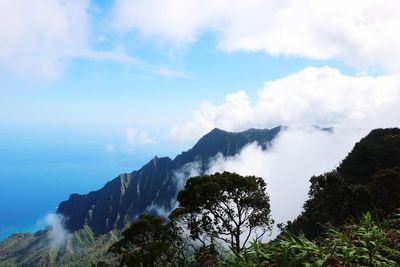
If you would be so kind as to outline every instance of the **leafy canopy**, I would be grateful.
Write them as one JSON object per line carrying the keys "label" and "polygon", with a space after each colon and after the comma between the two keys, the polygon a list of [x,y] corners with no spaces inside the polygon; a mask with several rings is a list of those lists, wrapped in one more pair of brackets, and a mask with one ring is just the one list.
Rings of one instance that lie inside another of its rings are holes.
{"label": "leafy canopy", "polygon": [[271,225],[269,197],[266,192],[266,183],[262,178],[251,176],[244,177],[234,173],[225,172],[212,175],[199,176],[190,178],[187,182],[184,189],[179,192],[177,199],[179,201],[180,207],[174,210],[170,215],[170,219],[182,222],[188,227],[192,239],[201,241],[204,246],[207,242],[213,243],[217,240],[223,241],[230,245],[231,249],[236,252],[240,252],[245,246],[251,236],[257,239],[261,237],[269,229]]}
{"label": "leafy canopy", "polygon": [[183,266],[185,262],[185,246],[180,236],[178,227],[170,223],[164,224],[163,220],[164,219],[147,214],[143,214],[139,216],[138,220],[131,224],[123,233],[123,238],[110,248],[110,252],[118,256],[119,258],[119,266]]}

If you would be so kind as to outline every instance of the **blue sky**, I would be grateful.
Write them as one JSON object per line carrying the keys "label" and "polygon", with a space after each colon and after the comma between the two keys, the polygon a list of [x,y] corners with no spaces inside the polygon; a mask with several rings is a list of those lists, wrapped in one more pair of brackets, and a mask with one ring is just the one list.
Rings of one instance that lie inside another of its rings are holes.
{"label": "blue sky", "polygon": [[[166,141],[171,128],[191,120],[191,114],[197,110],[202,102],[207,101],[217,105],[223,102],[225,95],[244,89],[253,104],[257,102],[258,94],[265,82],[288,76],[309,66],[322,67],[326,65],[340,70],[343,75],[356,75],[362,72],[374,76],[383,72],[375,69],[385,69],[384,65],[373,68],[361,65],[354,66],[341,56],[310,56],[307,50],[296,52],[286,51],[270,52],[264,48],[221,48],[221,40],[228,30],[208,25],[207,21],[192,26],[184,35],[196,35],[188,40],[168,28],[162,29],[164,19],[155,17],[153,25],[145,19],[131,22],[118,13],[118,8],[129,11],[129,7],[137,5],[138,1],[72,1],[72,8],[63,2],[53,0],[38,5],[54,5],[54,10],[68,16],[72,12],[77,13],[76,21],[64,21],[71,29],[65,30],[66,40],[70,41],[72,35],[71,45],[77,47],[65,54],[58,51],[66,49],[61,43],[44,41],[50,55],[40,49],[41,38],[56,38],[53,32],[46,33],[46,27],[32,18],[33,24],[39,29],[31,34],[29,19],[22,20],[15,30],[28,36],[15,38],[14,42],[26,42],[13,49],[3,51],[15,54],[14,60],[19,61],[24,55],[40,66],[45,63],[46,71],[41,71],[30,65],[15,66],[6,60],[0,61],[2,73],[0,77],[0,122],[3,128],[27,127],[91,129],[95,133],[107,131],[124,138],[126,129],[130,127],[148,132],[156,138]],[[9,8],[11,13],[20,14],[22,4],[10,1]],[[141,7],[151,18],[151,5],[157,5],[157,0]],[[173,12],[179,12],[180,1],[171,1],[170,7],[174,7]],[[40,45],[29,50],[31,38]],[[209,7],[217,13],[224,13],[217,7]],[[82,34],[79,29],[75,40],[75,28],[84,29]],[[53,16],[47,14],[49,20],[45,23],[52,23]],[[238,9],[244,3],[234,2]],[[186,12],[186,5],[183,3],[182,12]],[[133,17],[138,10],[132,10]],[[44,60],[34,54],[42,55]]]}
{"label": "blue sky", "polygon": [[[271,56],[264,53],[226,53],[217,49],[215,37],[210,34],[202,37],[197,43],[179,52],[177,48],[149,47],[131,53],[134,55],[168,68],[177,68],[183,72],[188,73],[189,77],[170,77],[144,70],[134,64],[115,62],[110,60],[82,59],[71,60],[57,79],[48,79],[41,77],[27,78],[18,76],[1,80],[2,86],[1,121],[3,125],[18,126],[22,125],[35,126],[99,127],[110,126],[124,129],[129,126],[152,129],[167,128],[182,121],[203,101],[209,101],[220,104],[226,94],[240,90],[246,90],[252,99],[256,99],[258,91],[263,85],[265,81],[280,78],[309,66],[325,66],[328,62],[297,58],[289,58],[282,56]],[[345,72],[354,73],[353,69],[336,62],[329,62],[333,66],[340,66]],[[170,53],[178,54],[176,59],[174,55],[169,58]]]}

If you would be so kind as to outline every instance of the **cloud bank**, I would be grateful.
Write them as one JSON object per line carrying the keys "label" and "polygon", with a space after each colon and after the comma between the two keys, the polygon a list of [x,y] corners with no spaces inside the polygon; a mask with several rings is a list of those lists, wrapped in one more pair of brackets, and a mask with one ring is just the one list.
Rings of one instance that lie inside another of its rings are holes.
{"label": "cloud bank", "polygon": [[[302,206],[307,199],[310,184],[309,179],[314,175],[319,175],[335,169],[351,150],[356,142],[368,133],[366,130],[337,128],[331,131],[323,130],[316,127],[289,127],[282,131],[268,146],[267,150],[262,149],[263,144],[253,143],[246,146],[235,156],[225,157],[221,154],[209,159],[205,166],[201,166],[198,161],[189,163],[174,172],[174,181],[178,191],[183,188],[188,178],[200,175],[227,171],[237,173],[244,176],[253,175],[263,178],[267,183],[267,192],[270,197],[271,215],[276,223],[285,223],[296,218],[303,210]],[[148,210],[166,218],[177,205],[174,197],[171,201],[172,209],[168,210],[162,207],[151,205]],[[273,228],[273,237],[277,234],[279,230]],[[269,235],[264,237],[268,239]]]}
{"label": "cloud bank", "polygon": [[[141,37],[134,40],[150,39],[162,44],[169,43],[179,47],[198,41],[203,33],[212,33],[216,35],[218,49],[227,52],[261,52],[273,55],[280,55],[321,60],[340,60],[363,70],[378,69],[391,73],[400,73],[400,55],[397,50],[400,45],[400,35],[396,33],[400,27],[400,2],[395,0],[320,1],[316,0],[289,1],[273,0],[268,1],[256,0],[241,1],[237,0],[116,0],[111,11],[103,11],[107,18],[105,30],[101,31],[96,23],[96,5],[87,0],[44,0],[40,1],[28,0],[2,0],[0,4],[0,70],[17,74],[49,77],[54,78],[60,75],[63,65],[74,58],[88,58],[133,63],[147,71],[170,77],[191,78],[189,73],[147,63],[118,49],[132,44],[129,32]],[[113,50],[99,51],[92,42],[105,38],[121,37]]]}
{"label": "cloud bank", "polygon": [[218,47],[224,51],[231,52],[239,51],[264,52],[273,55],[280,55],[297,56],[320,60],[333,59],[339,59],[356,66],[363,67],[378,67],[388,71],[400,71],[400,55],[397,50],[400,45],[400,36],[397,32],[400,25],[400,1],[392,0],[321,1],[315,0],[289,1],[274,0],[270,1],[254,0],[243,1],[237,0],[224,0],[220,1],[204,0],[116,0],[114,12],[114,23],[119,30],[123,32],[135,31],[143,38],[169,42],[176,45],[187,44],[195,42],[203,32],[214,32],[217,36]]}
{"label": "cloud bank", "polygon": [[31,76],[40,76],[48,78],[55,78],[59,76],[63,65],[82,50],[86,49],[88,41],[89,30],[87,9],[89,5],[90,0],[74,0],[70,1],[58,0],[43,0],[39,1],[31,0],[4,0],[0,2],[0,34],[1,38],[0,45],[0,71],[10,71],[15,74],[21,74]]}
{"label": "cloud bank", "polygon": [[263,151],[261,147],[255,143],[251,144],[244,148],[235,156],[226,158],[220,155],[215,158],[210,164],[207,173],[211,173],[227,171],[235,172],[241,175],[253,175],[261,177],[267,182],[267,192],[270,196],[271,214],[276,223],[284,223],[295,218],[301,213],[303,202],[308,199],[309,179],[314,175],[318,175],[331,170],[338,166],[339,164],[351,150],[355,142],[359,140],[366,133],[363,131],[356,131],[334,130],[333,132],[323,131],[313,127],[308,129],[290,128],[282,133],[275,139],[267,150]]}
{"label": "cloud bank", "polygon": [[[204,102],[183,125],[171,128],[171,139],[178,140],[196,139],[216,127],[231,131],[241,131],[250,128],[271,128],[281,124],[290,127],[275,139],[267,151],[263,151],[257,144],[250,144],[234,157],[225,158],[220,155],[210,162],[206,173],[227,171],[236,172],[242,175],[256,175],[264,178],[268,184],[268,192],[271,197],[272,216],[278,223],[294,219],[301,212],[303,203],[307,198],[310,177],[332,170],[337,167],[358,140],[374,128],[385,127],[398,127],[400,123],[400,81],[398,76],[394,75],[367,76],[363,75],[357,76],[343,75],[339,70],[329,67],[309,67],[283,78],[267,82],[259,92],[256,102],[253,105],[245,91],[241,91],[227,95],[222,104],[216,105]],[[333,132],[323,131],[312,125],[323,127],[333,127]]]}
{"label": "cloud bank", "polygon": [[177,141],[197,139],[215,127],[230,131],[239,131],[254,127],[259,128],[270,128],[278,125],[299,126],[308,126],[312,125],[349,128],[361,128],[370,129],[378,127],[396,126],[400,124],[400,105],[400,81],[397,75],[383,75],[375,77],[369,76],[351,76],[342,74],[339,70],[329,67],[308,67],[300,71],[283,78],[266,82],[264,86],[259,92],[257,102],[253,106],[245,91],[241,91],[227,95],[223,103],[219,105],[204,103],[199,108],[185,124],[171,128],[170,137]]}

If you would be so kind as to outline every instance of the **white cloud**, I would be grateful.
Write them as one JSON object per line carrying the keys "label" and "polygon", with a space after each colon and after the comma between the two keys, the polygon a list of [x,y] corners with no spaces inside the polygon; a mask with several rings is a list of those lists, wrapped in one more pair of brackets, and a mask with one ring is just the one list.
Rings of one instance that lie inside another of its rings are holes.
{"label": "white cloud", "polygon": [[158,66],[150,64],[143,64],[142,67],[143,69],[157,74],[165,77],[180,78],[186,79],[190,79],[192,78],[192,74],[189,73],[184,71],[172,69],[168,67],[162,66]]}
{"label": "white cloud", "polygon": [[193,76],[189,73],[184,71],[173,69],[169,67],[152,64],[145,61],[137,57],[129,55],[124,50],[120,48],[116,48],[116,49],[104,51],[92,50],[82,50],[77,53],[76,57],[96,60],[107,61],[113,61],[121,63],[129,64],[137,67],[145,71],[156,74],[166,77],[177,78],[189,79]]}
{"label": "white cloud", "polygon": [[0,5],[0,71],[21,75],[39,76],[49,78],[54,78],[59,76],[61,72],[63,64],[87,46],[88,32],[88,15],[86,11],[89,4],[89,0],[74,0],[70,1],[60,0],[43,0],[39,1],[31,0],[1,0]]}
{"label": "white cloud", "polygon": [[366,76],[349,76],[341,74],[338,70],[328,67],[317,68],[309,67],[283,78],[266,82],[265,86],[260,90],[256,104],[252,106],[246,93],[242,91],[227,95],[224,102],[219,105],[203,104],[186,123],[171,130],[171,137],[175,140],[196,139],[216,127],[231,131],[238,131],[253,127],[260,128],[269,128],[279,125],[297,126],[311,125],[360,128],[371,129],[377,127],[399,126],[400,122],[399,116],[400,112],[400,84],[399,77],[394,75],[385,75],[376,77]]}
{"label": "white cloud", "polygon": [[[296,218],[301,212],[303,203],[308,199],[309,179],[314,175],[318,175],[335,169],[351,150],[359,139],[367,134],[368,130],[336,128],[332,131],[323,131],[315,127],[290,127],[282,132],[272,141],[267,150],[263,150],[261,144],[253,143],[246,146],[235,156],[225,157],[219,154],[209,160],[205,167],[196,162],[188,163],[174,173],[174,181],[179,191],[183,188],[188,178],[195,176],[202,175],[202,167],[206,169],[205,174],[211,174],[226,171],[235,172],[241,175],[254,175],[263,178],[267,183],[267,192],[270,196],[271,214],[276,223],[285,223]],[[150,210],[166,215],[171,211],[152,206]],[[277,234],[279,230],[273,228],[273,237]]]}
{"label": "white cloud", "polygon": [[201,32],[208,31],[216,32],[218,37],[218,47],[226,51],[262,51],[274,55],[285,55],[298,56],[316,59],[340,59],[357,66],[377,66],[390,71],[400,71],[400,55],[397,50],[400,45],[400,35],[396,33],[400,27],[400,2],[395,0],[357,0],[353,1],[331,0],[325,1],[313,0],[291,1],[272,0],[268,1],[258,0],[241,1],[237,0],[117,0],[114,12],[116,27],[122,31],[136,31],[141,37],[171,42],[173,44],[186,44],[196,41]]}
{"label": "white cloud", "polygon": [[216,157],[209,167],[208,173],[212,173],[226,171],[235,172],[242,175],[254,175],[264,178],[267,183],[267,191],[270,196],[271,211],[272,217],[276,223],[284,223],[295,218],[300,214],[304,201],[308,198],[309,182],[310,177],[314,175],[318,175],[331,170],[338,166],[340,162],[352,148],[355,142],[359,140],[367,132],[363,131],[350,131],[338,129],[332,133],[325,131],[317,130],[316,128],[298,129],[289,128],[274,140],[268,150],[264,151],[255,143],[249,145],[236,155],[232,157],[225,158],[220,155]]}
{"label": "white cloud", "polygon": [[194,113],[192,118],[182,127],[174,127],[171,131],[171,136],[174,140],[197,139],[210,130],[216,127],[218,127],[229,130],[233,130],[237,129],[236,124],[241,124],[250,125],[249,118],[253,116],[254,111],[250,104],[250,101],[245,91],[241,91],[226,95],[224,103],[215,107],[210,103],[206,102],[201,105],[199,110]]}
{"label": "white cloud", "polygon": [[[161,206],[154,204],[152,204],[146,208],[146,210],[147,212],[156,214],[156,215],[165,219],[168,219],[168,217],[172,209],[167,209],[164,207],[159,207]],[[174,204],[175,206],[175,203]]]}
{"label": "white cloud", "polygon": [[59,248],[64,245],[66,244],[66,243],[72,236],[64,226],[64,222],[65,220],[63,216],[59,214],[48,214],[45,219],[45,220],[49,227],[49,232],[48,230],[47,237],[48,237],[50,241],[50,245],[54,248]]}
{"label": "white cloud", "polygon": [[190,162],[183,165],[183,166],[176,170],[174,170],[172,177],[173,181],[176,185],[176,187],[178,192],[183,189],[185,185],[188,178],[201,175],[202,173],[202,168],[201,161],[196,161],[198,162]]}
{"label": "white cloud", "polygon": [[131,128],[127,128],[126,133],[126,138],[128,142],[132,145],[141,144],[153,144],[157,142],[148,134],[149,133],[137,129]]}

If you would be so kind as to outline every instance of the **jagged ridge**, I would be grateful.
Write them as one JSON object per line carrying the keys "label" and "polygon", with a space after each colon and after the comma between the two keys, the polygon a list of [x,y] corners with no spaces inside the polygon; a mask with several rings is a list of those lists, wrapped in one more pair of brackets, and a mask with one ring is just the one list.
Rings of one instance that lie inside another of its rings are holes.
{"label": "jagged ridge", "polygon": [[139,170],[126,174],[122,174],[106,184],[102,189],[84,195],[72,194],[68,200],[60,203],[57,212],[67,217],[66,226],[71,231],[82,229],[86,224],[97,235],[104,234],[114,229],[121,229],[136,216],[143,212],[149,207],[153,205],[169,210],[177,193],[176,183],[173,179],[174,172],[189,163],[194,162],[198,163],[202,171],[206,170],[209,159],[220,153],[224,156],[232,156],[239,152],[246,145],[253,142],[258,142],[265,149],[270,141],[281,131],[281,127],[270,129],[251,129],[237,133],[227,132],[216,128],[201,138],[193,148],[179,155],[175,159],[155,157]]}

